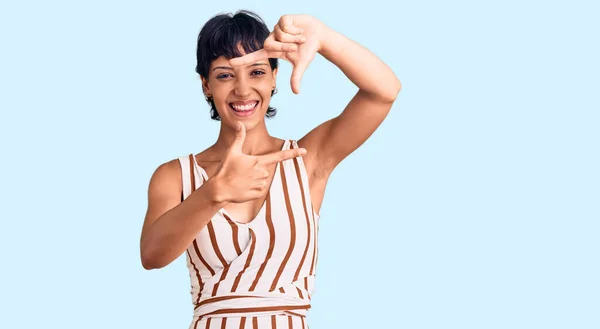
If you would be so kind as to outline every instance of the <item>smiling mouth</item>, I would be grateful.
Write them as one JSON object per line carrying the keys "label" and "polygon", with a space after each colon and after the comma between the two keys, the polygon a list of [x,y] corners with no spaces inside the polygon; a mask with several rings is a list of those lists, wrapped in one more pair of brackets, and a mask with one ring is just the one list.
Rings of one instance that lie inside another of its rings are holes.
{"label": "smiling mouth", "polygon": [[249,112],[254,110],[258,104],[259,103],[258,101],[254,101],[254,102],[248,104],[240,105],[235,105],[234,103],[230,103],[228,104],[231,109],[236,112],[241,113]]}

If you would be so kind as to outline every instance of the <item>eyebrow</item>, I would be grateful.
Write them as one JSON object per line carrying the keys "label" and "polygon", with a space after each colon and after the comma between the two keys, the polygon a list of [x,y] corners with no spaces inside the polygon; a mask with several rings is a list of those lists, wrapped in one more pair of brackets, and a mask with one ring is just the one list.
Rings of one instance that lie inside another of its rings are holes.
{"label": "eyebrow", "polygon": [[[212,69],[212,71],[219,69],[222,69],[233,70],[233,68],[228,66],[217,66]],[[250,65],[246,66],[248,67],[252,67],[259,66],[265,65],[264,66],[268,65],[265,63],[255,63]]]}

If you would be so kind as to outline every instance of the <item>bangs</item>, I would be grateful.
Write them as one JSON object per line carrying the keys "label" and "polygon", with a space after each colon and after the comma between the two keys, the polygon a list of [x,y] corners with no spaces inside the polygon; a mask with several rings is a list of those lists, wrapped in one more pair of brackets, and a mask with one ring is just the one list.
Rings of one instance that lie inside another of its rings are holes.
{"label": "bangs", "polygon": [[231,20],[222,26],[222,28],[215,30],[213,35],[209,38],[206,50],[212,55],[213,59],[218,57],[223,56],[229,59],[242,56],[239,47],[240,44],[246,54],[262,49],[264,42],[268,35],[261,31],[245,20]]}

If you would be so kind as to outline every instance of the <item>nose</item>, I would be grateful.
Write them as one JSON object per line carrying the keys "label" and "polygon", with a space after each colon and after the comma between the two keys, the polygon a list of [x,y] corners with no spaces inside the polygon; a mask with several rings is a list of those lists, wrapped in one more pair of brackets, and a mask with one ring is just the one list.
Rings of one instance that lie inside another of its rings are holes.
{"label": "nose", "polygon": [[247,78],[243,77],[244,78],[240,78],[236,79],[236,81],[234,91],[235,95],[241,98],[245,98],[250,96],[251,92],[251,87],[250,83]]}

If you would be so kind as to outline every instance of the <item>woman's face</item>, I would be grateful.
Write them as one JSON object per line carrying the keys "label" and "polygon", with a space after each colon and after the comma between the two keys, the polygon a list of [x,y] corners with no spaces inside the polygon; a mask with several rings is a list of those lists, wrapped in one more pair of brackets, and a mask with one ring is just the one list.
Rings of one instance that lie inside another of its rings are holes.
{"label": "woman's face", "polygon": [[244,123],[246,130],[250,130],[260,124],[264,124],[264,120],[269,104],[272,90],[275,89],[277,69],[272,71],[268,60],[261,60],[248,65],[232,68],[226,58],[222,56],[212,61],[207,80],[202,77],[203,86],[206,95],[211,95],[223,124],[235,129],[237,120]]}

